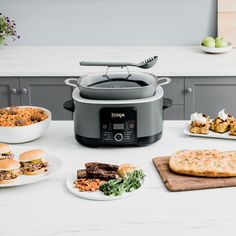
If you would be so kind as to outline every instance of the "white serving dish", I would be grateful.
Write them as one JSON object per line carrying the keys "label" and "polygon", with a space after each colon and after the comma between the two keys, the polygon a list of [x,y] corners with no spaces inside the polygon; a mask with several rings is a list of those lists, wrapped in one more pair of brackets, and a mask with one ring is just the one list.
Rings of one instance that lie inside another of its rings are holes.
{"label": "white serving dish", "polygon": [[48,115],[48,119],[45,120],[32,125],[24,126],[10,127],[6,127],[0,126],[0,142],[9,143],[22,143],[31,141],[36,139],[40,137],[45,134],[51,122],[52,116],[50,111],[46,109],[41,107],[31,106],[18,106],[21,108],[38,108],[44,110],[47,115]]}
{"label": "white serving dish", "polygon": [[229,135],[229,132],[221,133],[223,134],[211,131],[209,131],[209,133],[205,135],[206,134],[197,134],[191,133],[189,130],[189,128],[190,120],[187,126],[186,124],[186,127],[184,131],[184,135],[185,134],[189,136],[193,136],[207,138],[212,138],[227,139],[236,140],[236,136]]}
{"label": "white serving dish", "polygon": [[144,182],[144,180],[140,188],[134,191],[129,193],[125,193],[120,196],[108,196],[99,190],[95,192],[82,192],[78,189],[74,187],[74,180],[76,180],[76,175],[72,175],[67,178],[66,183],[67,188],[70,192],[78,197],[89,200],[102,201],[108,201],[117,200],[129,197],[136,193],[137,193],[143,188]]}
{"label": "white serving dish", "polygon": [[228,47],[216,48],[214,48],[206,47],[201,44],[200,47],[202,51],[213,54],[218,54],[227,52],[231,50],[232,48],[232,44],[230,43],[229,42]]}
{"label": "white serving dish", "polygon": [[58,158],[50,154],[46,154],[45,157],[45,158],[48,162],[49,166],[48,171],[38,175],[26,176],[28,175],[20,175],[17,179],[17,180],[11,183],[7,184],[0,184],[0,188],[11,187],[26,185],[35,183],[43,180],[50,177],[56,173],[61,167],[62,165],[62,161]]}

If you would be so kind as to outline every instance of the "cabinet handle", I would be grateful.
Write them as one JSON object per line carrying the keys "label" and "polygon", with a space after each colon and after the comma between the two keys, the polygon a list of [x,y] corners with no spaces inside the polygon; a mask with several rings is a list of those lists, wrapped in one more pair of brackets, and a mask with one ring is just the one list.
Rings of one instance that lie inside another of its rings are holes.
{"label": "cabinet handle", "polygon": [[192,88],[187,88],[185,91],[186,94],[191,94],[193,92]]}
{"label": "cabinet handle", "polygon": [[17,93],[17,89],[16,88],[12,88],[10,91],[11,94],[16,94]]}
{"label": "cabinet handle", "polygon": [[22,88],[21,91],[22,94],[27,94],[28,93],[28,89],[26,88]]}

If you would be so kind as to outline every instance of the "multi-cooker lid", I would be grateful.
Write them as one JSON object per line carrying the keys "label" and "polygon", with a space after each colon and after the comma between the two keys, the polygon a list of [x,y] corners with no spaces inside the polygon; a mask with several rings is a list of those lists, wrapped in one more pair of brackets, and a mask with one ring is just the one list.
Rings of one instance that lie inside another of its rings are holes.
{"label": "multi-cooker lid", "polygon": [[109,75],[107,75],[103,73],[89,74],[85,76],[83,76],[80,80],[79,86],[82,87],[92,88],[97,89],[121,89],[130,88],[128,89],[135,88],[140,88],[145,87],[152,86],[157,83],[157,80],[154,75],[147,73],[139,73],[137,72],[133,73],[129,73],[129,75],[127,75],[127,73],[120,72],[118,73],[109,73]]}
{"label": "multi-cooker lid", "polygon": [[[126,100],[148,98],[153,97],[157,91],[155,90],[158,86],[158,82],[160,82],[156,75],[150,73],[138,72],[130,72],[127,66],[134,66],[146,69],[152,67],[156,63],[157,57],[154,57],[137,64],[124,62],[115,62],[111,63],[107,62],[80,62],[80,65],[87,66],[107,66],[107,69],[105,73],[93,73],[82,76],[81,75],[78,79],[74,78],[67,79],[65,83],[70,86],[79,88],[80,94],[84,98],[96,100]],[[126,72],[121,71],[117,72],[110,72],[108,68],[117,67],[125,68]],[[159,83],[161,85],[168,84],[171,80],[168,78],[164,78],[165,82]],[[71,83],[73,80],[77,84]]]}
{"label": "multi-cooker lid", "polygon": [[126,73],[120,72],[118,73],[108,73],[110,74],[98,73],[90,74],[80,77],[77,83],[81,93],[81,95],[87,98],[94,99],[122,100],[129,99],[136,99],[153,96],[158,82],[156,76],[148,73]]}

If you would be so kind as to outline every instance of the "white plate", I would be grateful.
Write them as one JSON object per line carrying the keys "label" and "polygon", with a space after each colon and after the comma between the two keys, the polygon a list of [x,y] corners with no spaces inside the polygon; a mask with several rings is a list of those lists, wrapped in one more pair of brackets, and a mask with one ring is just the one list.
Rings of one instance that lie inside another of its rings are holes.
{"label": "white plate", "polygon": [[35,183],[43,180],[49,177],[50,177],[58,171],[62,165],[62,161],[58,158],[49,154],[46,154],[45,157],[49,164],[49,170],[39,175],[32,176],[22,175],[19,176],[16,181],[13,182],[8,184],[0,184],[0,188],[8,187],[12,187],[24,185]]}
{"label": "white plate", "polygon": [[88,200],[105,201],[117,200],[129,197],[138,192],[141,190],[144,184],[144,181],[142,184],[140,188],[132,192],[128,193],[124,193],[123,195],[119,196],[108,196],[106,195],[102,192],[98,190],[99,191],[93,192],[82,192],[78,189],[74,187],[74,180],[76,180],[76,175],[72,175],[68,177],[66,181],[66,185],[69,191],[75,195],[81,198],[88,199]]}
{"label": "white plate", "polygon": [[206,134],[195,134],[190,132],[189,129],[189,123],[186,127],[185,131],[184,129],[184,134],[188,135],[189,136],[203,137],[208,138],[212,138],[227,139],[236,140],[236,136],[233,136],[229,135],[229,132],[223,133],[223,134],[211,131],[209,131],[209,133],[205,135]]}
{"label": "white plate", "polygon": [[200,47],[202,51],[209,53],[215,54],[224,53],[230,51],[232,49],[232,45],[230,42],[228,47],[216,48],[214,48],[206,47],[201,44]]}

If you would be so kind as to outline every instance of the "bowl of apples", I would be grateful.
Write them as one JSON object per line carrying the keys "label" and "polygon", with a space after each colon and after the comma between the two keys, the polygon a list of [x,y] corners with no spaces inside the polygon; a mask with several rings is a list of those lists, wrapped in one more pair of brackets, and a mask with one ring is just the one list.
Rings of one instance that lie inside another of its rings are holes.
{"label": "bowl of apples", "polygon": [[202,51],[207,52],[205,53],[210,53],[215,54],[224,53],[230,51],[232,48],[232,44],[224,39],[223,37],[218,37],[214,39],[215,38],[211,37],[207,36],[209,37],[204,38],[200,46]]}

